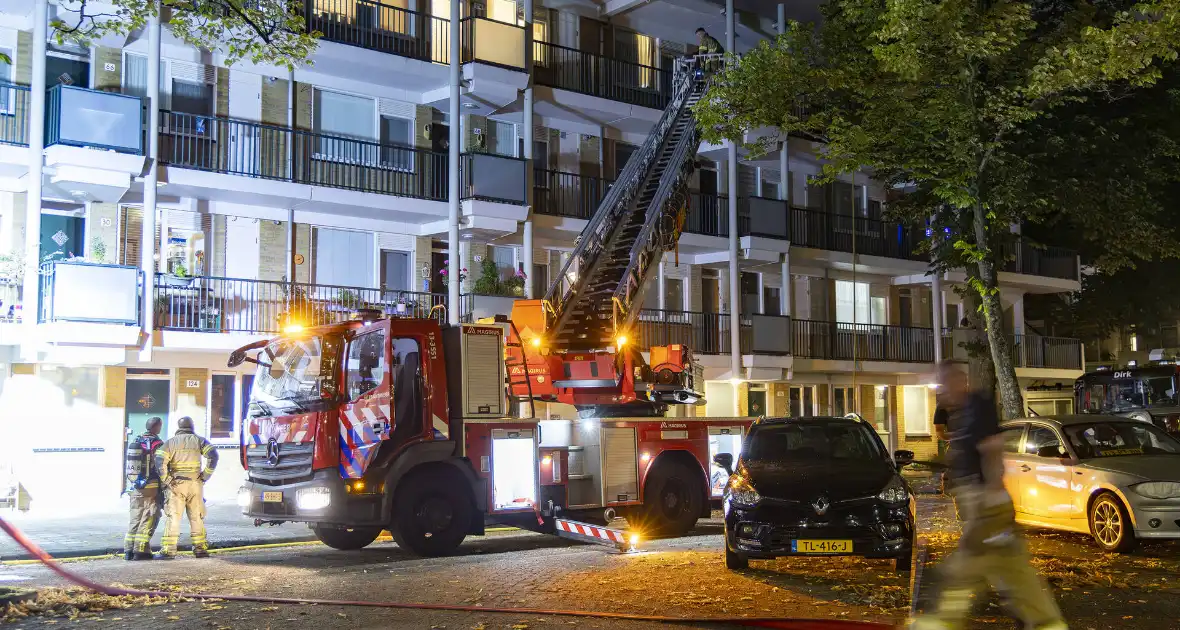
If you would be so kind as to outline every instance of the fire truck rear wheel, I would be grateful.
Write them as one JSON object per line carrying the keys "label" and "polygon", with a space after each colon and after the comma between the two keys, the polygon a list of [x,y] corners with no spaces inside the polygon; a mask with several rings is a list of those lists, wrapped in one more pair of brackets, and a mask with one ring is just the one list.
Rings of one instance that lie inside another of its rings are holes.
{"label": "fire truck rear wheel", "polygon": [[649,473],[644,490],[644,508],[642,514],[642,529],[649,534],[677,537],[685,535],[694,527],[703,507],[704,495],[700,473],[677,461],[658,462],[655,469]]}
{"label": "fire truck rear wheel", "polygon": [[422,556],[440,556],[452,554],[464,540],[472,518],[472,508],[468,498],[447,476],[436,479],[418,477],[402,484],[403,489],[398,494],[395,505],[397,542],[415,554]]}
{"label": "fire truck rear wheel", "polygon": [[311,528],[316,537],[327,546],[340,550],[356,550],[364,548],[373,542],[380,534],[382,530],[380,527],[356,528],[347,529],[328,526],[313,525]]}

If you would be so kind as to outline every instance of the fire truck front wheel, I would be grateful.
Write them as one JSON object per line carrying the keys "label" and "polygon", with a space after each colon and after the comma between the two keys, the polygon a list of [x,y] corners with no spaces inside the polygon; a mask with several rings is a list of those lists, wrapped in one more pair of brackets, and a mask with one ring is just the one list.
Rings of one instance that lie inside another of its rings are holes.
{"label": "fire truck front wheel", "polygon": [[685,535],[694,527],[703,508],[704,492],[699,470],[694,470],[683,463],[675,460],[659,461],[654,469],[649,473],[644,490],[644,506],[641,514],[642,528],[648,535],[671,536],[676,537]]}
{"label": "fire truck front wheel", "polygon": [[338,550],[356,550],[364,548],[373,542],[383,530],[379,527],[351,528],[342,528],[316,524],[311,527],[314,534],[323,544]]}
{"label": "fire truck front wheel", "polygon": [[425,556],[442,556],[452,554],[463,541],[469,528],[473,509],[467,496],[449,477],[433,478],[423,476],[418,476],[403,482],[395,500],[395,541],[416,555]]}

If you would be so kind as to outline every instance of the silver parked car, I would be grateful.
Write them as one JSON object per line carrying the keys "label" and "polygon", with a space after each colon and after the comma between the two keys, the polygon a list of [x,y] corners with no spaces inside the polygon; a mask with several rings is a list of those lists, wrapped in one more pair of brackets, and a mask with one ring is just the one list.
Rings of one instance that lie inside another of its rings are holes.
{"label": "silver parked car", "polygon": [[1122,552],[1132,549],[1137,539],[1180,539],[1180,441],[1149,423],[1120,417],[1100,415],[1064,415],[1027,418],[1003,423],[1005,483],[1016,507],[1018,523],[1090,534],[1104,550]]}

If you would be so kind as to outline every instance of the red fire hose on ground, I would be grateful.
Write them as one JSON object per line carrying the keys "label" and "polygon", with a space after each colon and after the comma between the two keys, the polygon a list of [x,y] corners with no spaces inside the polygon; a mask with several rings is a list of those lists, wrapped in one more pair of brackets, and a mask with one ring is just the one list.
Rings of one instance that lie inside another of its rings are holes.
{"label": "red fire hose on ground", "polygon": [[155,591],[123,588],[99,584],[68,570],[24,535],[21,531],[0,517],[0,528],[54,573],[69,582],[104,595],[123,596],[175,597],[197,600],[215,600],[295,605],[308,604],[335,606],[425,610],[452,612],[559,616],[686,624],[725,624],[749,627],[803,630],[885,629],[892,627],[885,624],[844,620],[815,620],[784,618],[700,617],[679,617],[606,612],[523,608],[465,606],[459,605],[291,598],[260,595],[225,595]]}

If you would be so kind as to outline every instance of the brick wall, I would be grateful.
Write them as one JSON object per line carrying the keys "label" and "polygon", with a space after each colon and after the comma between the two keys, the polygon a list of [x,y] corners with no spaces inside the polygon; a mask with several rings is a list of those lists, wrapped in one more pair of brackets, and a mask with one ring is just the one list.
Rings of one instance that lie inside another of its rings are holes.
{"label": "brick wall", "polygon": [[[308,283],[311,281],[312,251],[311,243],[312,239],[312,226],[305,224],[296,224],[295,229],[295,255],[296,253],[295,278],[295,282]],[[302,259],[298,258],[302,255]]]}
{"label": "brick wall", "polygon": [[[486,146],[486,138],[488,131],[488,122],[486,117],[474,115],[464,115],[462,124],[463,138],[462,151],[467,152],[481,152]],[[476,135],[476,129],[479,129],[480,133]]]}
{"label": "brick wall", "polygon": [[287,275],[287,221],[260,220],[259,249],[259,268],[258,279],[280,281]]}
{"label": "brick wall", "polygon": [[215,97],[216,101],[214,111],[217,116],[223,117],[227,117],[229,113],[229,95],[230,71],[228,68],[216,67],[215,72],[216,77],[215,82]]}
{"label": "brick wall", "polygon": [[309,130],[313,128],[313,108],[314,88],[312,84],[296,82],[295,93],[294,115],[295,127],[299,129]]}
{"label": "brick wall", "polygon": [[280,78],[264,77],[261,83],[261,121],[265,123],[283,126],[287,125],[288,101],[288,80]]}
{"label": "brick wall", "polygon": [[[94,88],[98,90],[113,92],[121,92],[122,64],[122,49],[102,46],[97,46],[94,55],[94,73],[95,77]],[[109,63],[111,70],[107,69]]]}
{"label": "brick wall", "polygon": [[31,85],[32,39],[32,33],[27,31],[19,31],[18,35],[15,65],[14,82],[21,85]]}
{"label": "brick wall", "polygon": [[587,176],[600,177],[604,175],[601,163],[601,146],[602,141],[600,137],[589,135],[580,135],[579,148],[579,174]]}
{"label": "brick wall", "polygon": [[209,378],[207,369],[200,368],[179,368],[176,372],[176,389],[177,395],[173,403],[175,419],[185,416],[193,418],[197,433],[207,435],[207,428],[205,424],[207,417],[207,395]]}
{"label": "brick wall", "polygon": [[[89,218],[87,227],[88,237],[88,250],[93,261],[103,263],[112,263],[116,261],[119,231],[118,220],[119,211],[117,204],[103,203],[91,203],[89,210]],[[99,242],[103,251],[103,256],[99,257],[94,249]]]}
{"label": "brick wall", "polygon": [[102,367],[100,405],[107,408],[124,408],[126,401],[126,367]]}
{"label": "brick wall", "polygon": [[[902,387],[893,387],[893,407],[896,411],[898,430],[898,448],[915,451],[916,459],[929,459],[937,454],[937,442],[932,436],[907,434],[906,429],[906,413]],[[926,412],[932,417],[935,403],[933,391],[928,389],[927,396]]]}
{"label": "brick wall", "polygon": [[432,248],[432,239],[428,237],[415,237],[413,247],[413,267],[412,274],[413,280],[412,291],[429,291],[429,284],[431,280]]}

